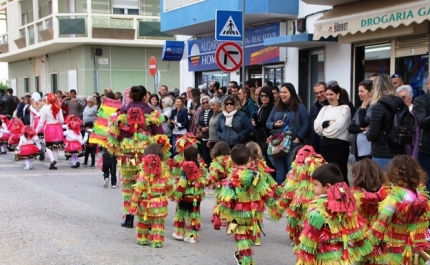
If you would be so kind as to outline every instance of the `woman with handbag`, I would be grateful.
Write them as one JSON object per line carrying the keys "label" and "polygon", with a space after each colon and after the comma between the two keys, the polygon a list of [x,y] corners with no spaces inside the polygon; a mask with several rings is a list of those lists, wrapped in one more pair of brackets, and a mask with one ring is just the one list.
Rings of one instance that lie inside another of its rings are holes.
{"label": "woman with handbag", "polygon": [[250,122],[244,112],[240,111],[240,105],[238,101],[232,96],[228,96],[224,101],[222,108],[222,113],[219,118],[217,126],[216,133],[219,139],[225,142],[232,148],[236,145],[245,143],[245,139],[251,133],[252,127]]}
{"label": "woman with handbag", "polygon": [[[280,90],[280,99],[275,104],[266,123],[266,128],[272,131],[272,136],[267,139],[270,141],[269,148],[276,138],[283,137],[283,139],[279,139],[285,147],[288,145],[289,149],[284,147],[283,153],[270,153],[270,147],[268,151],[269,158],[276,169],[276,181],[279,185],[283,183],[290,168],[292,160],[293,149],[302,144],[307,135],[309,128],[309,120],[306,108],[300,101],[298,97],[294,86],[290,83],[284,83]],[[290,141],[289,143],[285,143],[284,141]]]}
{"label": "woman with handbag", "polygon": [[175,108],[172,110],[171,115],[169,121],[169,126],[172,131],[171,141],[172,151],[171,150],[172,158],[175,154],[176,156],[175,147],[176,139],[181,136],[185,134],[187,132],[188,122],[188,112],[185,106],[183,99],[179,97],[175,99]]}
{"label": "woman with handbag", "polygon": [[268,161],[267,150],[267,140],[270,135],[270,130],[266,127],[266,123],[274,106],[274,97],[272,91],[269,87],[263,87],[260,92],[258,99],[258,105],[260,106],[256,113],[254,113],[252,121],[252,125],[254,126],[256,135],[255,133],[256,142],[260,147],[266,162],[269,162],[271,167],[272,166],[269,159]]}
{"label": "woman with handbag", "polygon": [[210,150],[207,144],[209,140],[209,121],[213,114],[213,112],[209,104],[210,98],[209,96],[205,96],[200,99],[201,105],[203,109],[199,116],[198,126],[196,132],[196,138],[200,140],[201,141],[199,145],[199,151],[207,166],[209,166],[211,162],[210,154]]}
{"label": "woman with handbag", "polygon": [[321,154],[328,163],[337,163],[339,166],[343,175],[344,181],[349,184],[347,175],[348,171],[347,166],[349,154],[349,134],[348,129],[351,122],[351,114],[348,105],[344,104],[339,98],[342,89],[336,84],[331,84],[325,89],[326,93],[326,97],[329,105],[322,108],[314,122],[314,128],[316,133],[322,137],[321,139],[320,146]]}

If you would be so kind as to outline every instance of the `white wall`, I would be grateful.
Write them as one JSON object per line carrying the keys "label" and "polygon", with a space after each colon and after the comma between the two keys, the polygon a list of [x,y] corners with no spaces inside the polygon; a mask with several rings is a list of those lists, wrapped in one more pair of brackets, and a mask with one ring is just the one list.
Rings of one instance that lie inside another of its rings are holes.
{"label": "white wall", "polygon": [[194,87],[194,84],[195,76],[194,72],[189,72],[188,69],[188,45],[187,41],[192,37],[190,36],[180,35],[176,35],[176,40],[181,41],[185,41],[185,47],[184,54],[179,66],[180,70],[180,84],[179,88],[181,92],[186,92],[187,87]]}
{"label": "white wall", "polygon": [[[305,3],[301,1],[299,1],[299,18],[302,18],[310,14],[320,11],[329,9],[333,8],[331,6],[317,5],[310,5]],[[306,23],[307,29],[307,33],[313,33],[314,29],[314,22],[325,13],[317,13],[319,14],[312,15],[307,17],[307,21]]]}
{"label": "white wall", "polygon": [[284,73],[284,81],[290,83],[291,83],[295,86],[296,90],[297,93],[298,91],[299,65],[298,66],[299,58],[299,49],[297,48],[287,48],[287,60],[285,64]]}
{"label": "white wall", "polygon": [[351,81],[352,65],[351,61],[352,55],[351,56],[352,44],[327,44],[325,48],[325,81],[336,80],[340,86],[348,91],[350,98],[351,96]]}

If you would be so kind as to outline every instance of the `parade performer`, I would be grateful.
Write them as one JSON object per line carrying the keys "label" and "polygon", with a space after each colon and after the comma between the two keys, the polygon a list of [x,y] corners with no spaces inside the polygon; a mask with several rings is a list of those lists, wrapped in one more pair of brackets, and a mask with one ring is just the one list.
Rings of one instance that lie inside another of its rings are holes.
{"label": "parade performer", "polygon": [[162,161],[164,156],[160,145],[156,144],[152,144],[145,148],[143,159],[131,200],[130,213],[136,216],[137,222],[136,227],[138,244],[145,245],[151,242],[151,247],[156,248],[161,248],[164,242],[165,220],[168,214],[168,197],[172,195],[174,191],[174,180],[171,176],[167,167],[166,163]]}
{"label": "parade performer", "polygon": [[79,168],[80,166],[79,157],[84,151],[82,146],[84,142],[81,132],[81,128],[82,122],[76,115],[69,115],[66,120],[67,129],[64,133],[66,143],[65,146],[65,156],[70,156],[71,158],[72,164],[71,168]]}
{"label": "parade performer", "polygon": [[[262,152],[260,147],[257,143],[253,142],[249,142],[245,145],[250,150],[251,160],[249,163],[248,168],[254,172],[258,172],[261,180],[267,182],[271,190],[271,193],[274,193],[276,198],[276,195],[281,195],[283,189],[278,188],[278,184],[273,178],[271,174],[274,170],[268,167],[263,157]],[[261,245],[261,228],[263,224],[263,216],[265,208],[264,204],[260,204],[261,208],[256,210],[256,214],[259,224],[257,234],[255,238],[254,245],[259,246]]]}
{"label": "parade performer", "polygon": [[24,123],[20,120],[22,119],[14,118],[9,121],[8,128],[9,132],[10,130],[11,135],[8,141],[8,144],[11,149],[14,149],[15,157],[15,161],[19,161],[19,151],[15,149],[19,143],[20,139],[22,135],[22,131],[24,127]]}
{"label": "parade performer", "polygon": [[36,157],[39,155],[41,146],[40,141],[34,130],[31,126],[24,126],[22,132],[23,135],[20,138],[19,145],[15,148],[19,151],[19,155],[20,159],[25,159],[26,165],[23,169],[28,170],[33,169],[33,163],[34,157]]}
{"label": "parade performer", "polygon": [[[367,222],[366,228],[370,228],[373,224],[378,216],[378,205],[390,193],[390,188],[387,184],[387,179],[383,171],[375,162],[370,159],[365,158],[355,163],[351,170],[353,181],[353,185],[351,191],[355,198],[357,203],[358,212]],[[362,258],[366,265],[388,264],[384,258],[381,245],[374,246],[374,250],[368,255]]]}
{"label": "parade performer", "polygon": [[260,174],[249,169],[248,165],[250,158],[250,151],[243,144],[238,144],[231,150],[232,168],[228,177],[228,184],[222,187],[219,196],[221,216],[226,216],[229,223],[228,228],[228,233],[232,233],[236,242],[237,250],[235,257],[238,264],[245,265],[254,264],[252,254],[251,246],[256,236],[259,229],[259,221],[257,217],[256,212],[263,207],[262,204],[265,204],[271,208],[275,206],[274,194],[265,180],[260,178]]}
{"label": "parade performer", "polygon": [[393,186],[386,198],[379,204],[379,214],[368,233],[371,242],[375,246],[383,242],[387,245],[384,248],[385,264],[396,265],[406,265],[425,264],[429,257],[425,251],[430,250],[430,243],[427,242],[430,213],[430,205],[427,192],[424,185],[426,178],[426,174],[415,159],[410,156],[404,155],[400,155],[393,158],[386,171],[386,176]]}
{"label": "parade performer", "polygon": [[[33,128],[35,131],[40,121],[40,112],[41,108],[45,105],[45,103],[38,92],[34,92],[31,96],[30,117],[30,124]],[[44,129],[42,128],[40,132],[37,135],[40,141],[41,146],[39,160],[43,161],[45,157],[45,153],[44,134]]]}
{"label": "parade performer", "polygon": [[[184,161],[184,152],[188,147],[193,146],[197,148],[198,146],[199,141],[198,140],[193,133],[189,132],[187,132],[182,136],[178,137],[175,143],[175,152],[177,153],[173,158],[171,162],[171,168],[172,174],[175,178],[179,179],[182,169],[182,164]],[[203,161],[203,165],[205,165],[203,159],[199,159],[201,164]]]}
{"label": "parade performer", "polygon": [[6,154],[7,152],[7,147],[8,141],[11,135],[11,134],[8,128],[9,119],[5,116],[4,115],[0,115],[0,154]]}
{"label": "parade performer", "polygon": [[108,130],[109,120],[112,114],[114,114],[117,110],[122,108],[122,102],[117,100],[108,98],[104,98],[102,103],[98,111],[96,120],[94,123],[92,131],[89,140],[89,144],[96,144],[106,148],[108,144],[107,138],[108,136]]}
{"label": "parade performer", "polygon": [[[177,202],[177,207],[174,219],[174,230],[173,237],[178,240],[183,240],[190,243],[196,243],[198,236],[198,231],[201,225],[200,204],[204,197],[205,182],[206,176],[206,168],[199,163],[198,156],[198,150],[195,146],[190,146],[183,152],[184,160],[182,164],[182,171],[173,196]],[[187,229],[186,226],[186,218],[189,218]]]}
{"label": "parade performer", "polygon": [[110,153],[116,155],[118,159],[118,165],[122,181],[123,209],[125,216],[125,220],[120,226],[127,228],[133,228],[134,216],[129,213],[130,200],[133,192],[133,188],[139,169],[139,165],[143,158],[144,149],[150,144],[154,143],[153,135],[163,135],[163,130],[161,125],[164,120],[164,116],[160,115],[159,111],[153,111],[147,102],[149,97],[145,87],[141,86],[133,86],[130,91],[130,97],[132,101],[124,107],[116,114],[112,114],[110,118],[108,139],[107,140],[107,146]]}
{"label": "parade performer", "polygon": [[230,169],[231,169],[231,163],[230,150],[228,144],[224,142],[220,141],[215,144],[211,152],[212,161],[209,167],[208,174],[207,182],[207,186],[214,190],[215,190],[215,205],[213,209],[213,215],[211,220],[213,223],[215,231],[220,229],[223,220],[225,224],[225,218],[220,216],[219,207],[218,195],[222,187],[225,183]]}
{"label": "parade performer", "polygon": [[312,175],[315,170],[326,163],[322,156],[316,153],[315,152],[312,146],[307,145],[305,146],[296,148],[294,151],[296,155],[290,171],[288,172],[281,197],[277,200],[277,205],[271,213],[272,219],[279,220],[285,212],[286,213],[287,219],[286,231],[294,245],[299,245],[299,237],[303,227],[303,222],[307,212],[309,203],[314,199],[314,192],[313,194],[314,185]]}
{"label": "parade performer", "polygon": [[366,237],[366,220],[357,213],[357,208],[356,201],[350,191],[348,186],[343,180],[343,176],[337,164],[326,164],[315,170],[312,176],[314,184],[314,193],[317,198],[310,203],[302,232],[299,239],[300,243],[295,249],[297,257],[297,261],[296,265],[330,265],[334,264],[345,265],[360,262],[362,257],[368,254],[372,251],[372,246]]}
{"label": "parade performer", "polygon": [[47,104],[40,109],[40,121],[35,130],[38,135],[44,128],[44,137],[46,148],[46,153],[49,157],[51,162],[49,169],[52,170],[57,170],[56,164],[58,159],[58,149],[63,148],[63,130],[62,125],[64,122],[64,118],[56,96],[50,92],[47,96]]}

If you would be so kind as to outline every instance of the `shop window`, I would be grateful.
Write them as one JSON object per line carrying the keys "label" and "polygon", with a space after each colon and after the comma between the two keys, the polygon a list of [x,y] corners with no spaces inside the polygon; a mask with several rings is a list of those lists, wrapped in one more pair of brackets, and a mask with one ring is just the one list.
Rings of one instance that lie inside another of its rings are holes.
{"label": "shop window", "polygon": [[[269,81],[271,81],[272,82],[274,86],[276,86],[280,87],[283,83],[284,77],[283,79],[284,71],[284,67],[278,67],[270,68],[266,67],[265,69],[264,82]],[[253,78],[256,79],[258,78]]]}
{"label": "shop window", "polygon": [[326,81],[325,78],[325,55],[323,50],[320,50],[316,51],[312,51],[309,57],[310,65],[310,82],[309,86],[311,91],[308,95],[308,106],[311,106],[315,99],[314,90],[313,92],[313,87],[317,82]]}

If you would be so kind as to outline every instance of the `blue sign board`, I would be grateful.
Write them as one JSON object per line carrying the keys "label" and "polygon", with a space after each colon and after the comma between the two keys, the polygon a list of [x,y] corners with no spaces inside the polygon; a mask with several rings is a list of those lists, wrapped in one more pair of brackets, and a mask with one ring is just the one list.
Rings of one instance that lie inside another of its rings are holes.
{"label": "blue sign board", "polygon": [[[244,61],[245,66],[266,64],[284,61],[285,59],[280,57],[280,47],[264,47],[264,39],[276,37],[280,36],[281,28],[281,22],[270,24],[248,29],[245,32],[245,63]],[[218,47],[223,41],[217,41],[213,36],[204,38],[188,41],[188,71],[206,71],[219,69],[215,59],[215,53]],[[241,45],[241,42],[237,44]]]}
{"label": "blue sign board", "polygon": [[242,41],[242,11],[234,11],[220,10],[216,10],[215,18],[215,39],[221,41]]}
{"label": "blue sign board", "polygon": [[181,61],[181,60],[183,56],[185,44],[184,41],[165,41],[165,43],[162,52],[162,60],[165,61]]}

